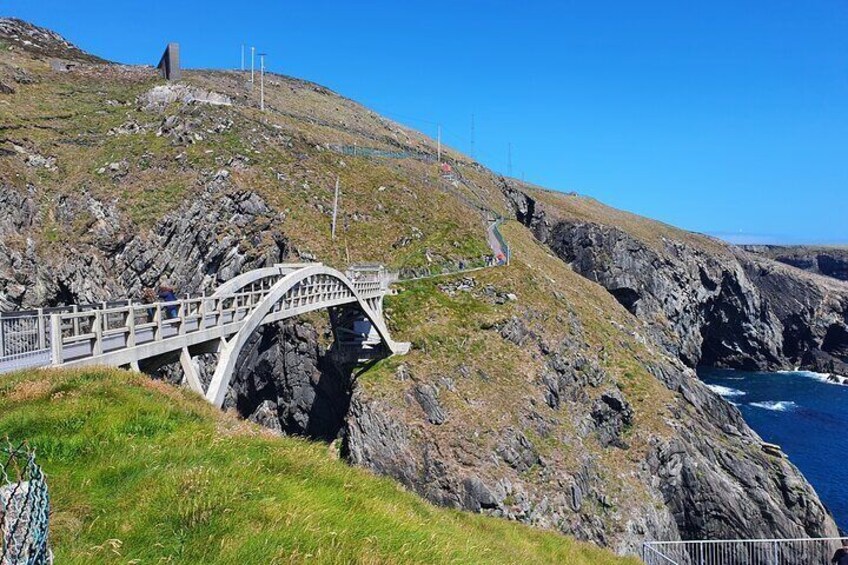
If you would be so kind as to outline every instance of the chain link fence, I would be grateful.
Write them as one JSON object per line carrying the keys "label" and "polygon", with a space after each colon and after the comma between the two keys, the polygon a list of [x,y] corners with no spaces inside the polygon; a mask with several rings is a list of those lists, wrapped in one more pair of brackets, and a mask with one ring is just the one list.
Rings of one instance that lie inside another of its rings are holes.
{"label": "chain link fence", "polygon": [[0,565],[43,565],[52,563],[52,555],[48,546],[48,527],[50,507],[48,491],[42,469],[35,463],[35,454],[24,445],[16,447],[8,444],[0,447],[0,519]]}

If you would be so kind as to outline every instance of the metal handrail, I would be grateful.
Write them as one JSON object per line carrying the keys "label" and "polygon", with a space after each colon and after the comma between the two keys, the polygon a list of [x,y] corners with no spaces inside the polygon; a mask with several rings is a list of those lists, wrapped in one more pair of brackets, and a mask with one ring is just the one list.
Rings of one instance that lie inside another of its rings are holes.
{"label": "metal handrail", "polygon": [[822,538],[766,538],[760,539],[660,541],[645,542],[642,547],[642,558],[646,565],[806,565],[817,563],[829,563],[832,555],[842,543],[842,537],[824,537]]}

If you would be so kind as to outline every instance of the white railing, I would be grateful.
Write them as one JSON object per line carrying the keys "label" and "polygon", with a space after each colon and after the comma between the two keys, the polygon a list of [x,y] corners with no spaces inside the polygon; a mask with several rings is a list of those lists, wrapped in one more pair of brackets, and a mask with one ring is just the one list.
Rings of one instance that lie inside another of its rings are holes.
{"label": "white railing", "polygon": [[[286,273],[281,273],[255,281],[238,292],[221,296],[196,296],[170,302],[136,303],[126,300],[95,305],[75,306],[1,314],[0,319],[0,373],[25,368],[49,365],[56,365],[140,346],[238,323],[245,319]],[[341,280],[320,273],[299,282],[274,306],[274,312],[286,311],[303,312],[325,304],[334,305],[352,299],[353,295]],[[347,273],[354,288],[361,298],[368,300],[380,298],[387,292],[389,278],[381,267],[351,268]]]}
{"label": "white railing", "polygon": [[643,544],[642,557],[646,565],[827,565],[834,553],[841,545],[841,538],[799,538],[797,539],[765,539],[647,542]]}

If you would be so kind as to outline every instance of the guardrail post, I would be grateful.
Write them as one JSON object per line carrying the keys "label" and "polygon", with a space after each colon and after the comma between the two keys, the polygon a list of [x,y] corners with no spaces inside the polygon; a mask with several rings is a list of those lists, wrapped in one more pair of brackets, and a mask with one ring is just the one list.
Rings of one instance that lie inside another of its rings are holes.
{"label": "guardrail post", "polygon": [[55,313],[51,315],[50,330],[51,341],[52,359],[52,365],[56,366],[63,364],[63,348],[62,323],[61,314]]}
{"label": "guardrail post", "polygon": [[162,308],[161,303],[156,303],[155,319],[157,323],[155,341],[162,341]]}
{"label": "guardrail post", "polygon": [[777,564],[779,563],[778,558],[779,560],[779,551],[778,542],[774,540],[773,545],[773,563]]}
{"label": "guardrail post", "polygon": [[103,345],[102,341],[103,337],[103,313],[99,310],[95,310],[94,315],[94,321],[93,328],[95,336],[93,347],[93,355],[100,355],[103,351]]}
{"label": "guardrail post", "polygon": [[37,308],[37,337],[38,349],[42,350],[46,349],[46,331],[44,319],[44,315],[43,308]]}
{"label": "guardrail post", "polygon": [[199,319],[198,324],[198,331],[202,331],[204,329],[205,325],[206,301],[205,292],[203,292],[199,305],[198,310]]}
{"label": "guardrail post", "polygon": [[182,301],[177,305],[177,315],[179,327],[178,328],[178,335],[184,335],[185,331],[185,319],[187,315],[188,305],[186,302]]}
{"label": "guardrail post", "polygon": [[0,317],[0,357],[4,357],[6,355],[5,350],[4,328],[3,319],[4,318]]}
{"label": "guardrail post", "polygon": [[127,348],[133,347],[136,345],[135,324],[135,311],[131,301],[130,302],[129,309],[127,314],[126,323],[127,330],[126,345]]}

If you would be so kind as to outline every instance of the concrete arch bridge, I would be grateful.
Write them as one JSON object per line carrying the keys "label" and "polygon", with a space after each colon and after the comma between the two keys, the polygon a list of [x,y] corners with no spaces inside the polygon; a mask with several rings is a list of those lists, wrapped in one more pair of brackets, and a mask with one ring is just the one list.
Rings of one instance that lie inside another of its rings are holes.
{"label": "concrete arch bridge", "polygon": [[[191,297],[175,301],[145,304],[128,301],[0,314],[0,373],[24,368],[45,366],[68,367],[107,365],[152,370],[179,359],[190,387],[218,407],[222,406],[239,354],[253,332],[261,326],[317,310],[329,310],[335,338],[334,348],[348,359],[362,360],[381,355],[403,354],[409,350],[409,344],[396,342],[391,338],[383,317],[383,298],[388,292],[392,276],[381,267],[357,267],[343,273],[319,263],[277,264],[247,272],[224,283],[210,296]],[[210,385],[205,390],[191,358],[202,353],[218,353],[218,361]]]}

